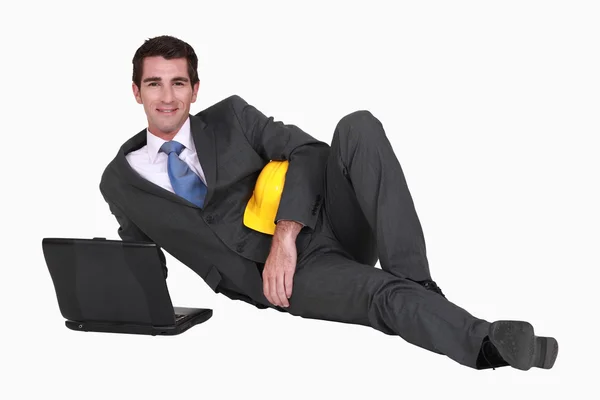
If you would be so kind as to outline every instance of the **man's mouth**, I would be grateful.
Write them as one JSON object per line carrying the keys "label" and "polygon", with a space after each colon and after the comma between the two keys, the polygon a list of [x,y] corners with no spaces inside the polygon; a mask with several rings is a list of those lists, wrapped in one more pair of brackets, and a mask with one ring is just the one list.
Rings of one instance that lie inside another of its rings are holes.
{"label": "man's mouth", "polygon": [[160,108],[162,109],[157,109],[158,112],[165,114],[171,114],[175,113],[178,109],[179,108]]}

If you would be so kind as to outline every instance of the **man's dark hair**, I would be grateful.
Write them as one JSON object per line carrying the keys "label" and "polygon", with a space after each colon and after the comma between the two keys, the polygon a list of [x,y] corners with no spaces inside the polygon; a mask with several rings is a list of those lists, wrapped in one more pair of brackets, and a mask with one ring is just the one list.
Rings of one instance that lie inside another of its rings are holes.
{"label": "man's dark hair", "polygon": [[132,61],[133,65],[133,74],[132,81],[141,89],[141,80],[143,73],[143,61],[145,57],[161,56],[166,59],[187,58],[188,72],[192,86],[199,81],[197,69],[198,63],[198,59],[193,48],[187,43],[172,36],[164,35],[145,40],[143,45],[139,47],[134,56]]}

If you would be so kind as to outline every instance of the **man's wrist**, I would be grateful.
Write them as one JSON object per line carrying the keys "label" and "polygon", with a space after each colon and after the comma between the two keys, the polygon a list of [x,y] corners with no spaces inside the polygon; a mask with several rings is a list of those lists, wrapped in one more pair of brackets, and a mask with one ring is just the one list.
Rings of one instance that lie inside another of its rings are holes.
{"label": "man's wrist", "polygon": [[275,232],[274,234],[275,238],[280,239],[284,241],[288,241],[290,240],[295,241],[299,233],[304,226],[305,225],[297,221],[289,220],[279,220],[276,224]]}

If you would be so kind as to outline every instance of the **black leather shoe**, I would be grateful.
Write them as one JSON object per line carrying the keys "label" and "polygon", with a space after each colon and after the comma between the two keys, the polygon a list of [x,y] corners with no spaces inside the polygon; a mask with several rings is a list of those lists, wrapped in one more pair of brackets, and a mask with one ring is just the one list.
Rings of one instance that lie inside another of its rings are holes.
{"label": "black leather shoe", "polygon": [[476,361],[476,369],[483,369],[496,368],[510,365],[502,358],[497,349],[490,341],[487,335],[482,342],[481,348]]}
{"label": "black leather shoe", "polygon": [[442,291],[437,285],[435,281],[431,280],[426,280],[422,281],[415,281],[420,284],[426,289],[434,292],[442,296],[442,297],[446,298]]}
{"label": "black leather shoe", "polygon": [[557,357],[558,349],[558,344],[555,338],[535,336],[533,327],[528,322],[520,321],[497,321],[491,324],[489,331],[489,341],[495,348],[502,359],[511,366],[517,369],[524,370],[528,370],[533,367],[548,369],[552,368]]}

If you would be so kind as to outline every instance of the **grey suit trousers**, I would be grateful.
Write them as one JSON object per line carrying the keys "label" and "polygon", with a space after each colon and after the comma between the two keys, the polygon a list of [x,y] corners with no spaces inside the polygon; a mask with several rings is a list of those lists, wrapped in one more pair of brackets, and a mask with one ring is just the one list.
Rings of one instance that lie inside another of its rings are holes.
{"label": "grey suit trousers", "polygon": [[[321,219],[311,242],[298,256],[290,305],[287,309],[276,308],[296,316],[370,326],[389,335],[398,335],[408,342],[437,353],[445,355],[461,364],[474,368],[483,339],[488,334],[489,322],[475,317],[435,292],[430,291],[413,281],[431,279],[422,229],[400,164],[379,120],[367,111],[358,111],[341,118],[334,133],[326,171],[325,196]],[[382,269],[373,268],[378,258]]]}

